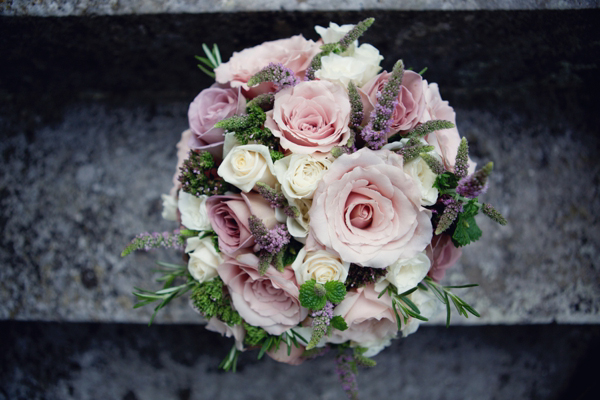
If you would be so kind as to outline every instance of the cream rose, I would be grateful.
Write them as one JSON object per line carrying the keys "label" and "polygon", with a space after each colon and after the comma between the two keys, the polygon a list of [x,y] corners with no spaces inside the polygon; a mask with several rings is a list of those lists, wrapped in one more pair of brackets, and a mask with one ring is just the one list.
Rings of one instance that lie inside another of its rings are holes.
{"label": "cream rose", "polygon": [[282,209],[276,209],[276,216],[278,221],[286,223],[289,233],[300,242],[304,243],[309,231],[310,222],[309,211],[312,204],[312,199],[288,199],[289,204],[296,207],[299,212],[299,216],[295,218],[285,215]]}
{"label": "cream rose", "polygon": [[[421,193],[421,205],[428,206],[436,204],[439,193],[438,189],[433,186],[437,177],[437,175],[431,170],[427,164],[421,157],[417,157],[416,159],[404,164],[403,169],[413,180],[418,187]],[[385,145],[382,149],[387,149],[393,151],[400,149],[408,142],[408,139],[403,139],[398,142],[393,142]],[[440,155],[434,151],[427,153],[441,162],[442,162]],[[425,140],[421,139],[421,142],[425,145],[429,145]]]}
{"label": "cream rose", "polygon": [[292,268],[294,271],[299,286],[309,280],[314,279],[321,284],[331,281],[336,281],[345,282],[351,264],[343,261],[334,255],[323,250],[313,252],[309,252],[303,247],[299,252],[295,260],[292,264]]}
{"label": "cream rose", "polygon": [[181,190],[179,193],[178,207],[181,214],[181,222],[186,228],[194,230],[209,230],[212,228],[207,214],[206,203],[208,196],[202,195],[197,197]]}
{"label": "cream rose", "polygon": [[192,237],[187,240],[185,252],[189,254],[188,269],[193,278],[200,282],[207,281],[217,276],[217,269],[223,260],[221,256],[216,250],[213,241],[209,236],[201,239],[197,237]]}
{"label": "cream rose", "polygon": [[270,186],[274,185],[276,181],[274,174],[273,163],[270,154],[269,148],[263,145],[255,144],[249,144],[232,148],[227,155],[219,167],[217,173],[221,177],[227,182],[234,185],[244,192],[250,192],[258,181],[263,182]]}
{"label": "cream rose", "polygon": [[279,160],[274,163],[274,169],[276,177],[280,184],[284,195],[288,198],[299,199],[303,198],[312,199],[314,192],[323,176],[328,169],[332,162],[326,158],[317,159],[309,155],[293,154]]}
{"label": "cream rose", "polygon": [[163,219],[173,221],[177,221],[177,199],[169,194],[162,194],[161,196],[163,209],[161,215]]}
{"label": "cream rose", "polygon": [[377,49],[371,45],[367,44],[363,44],[355,49],[349,56],[344,56],[333,53],[321,58],[321,68],[315,72],[315,77],[322,80],[326,80],[340,85],[347,89],[349,82],[353,82],[356,86],[360,87],[376,76],[381,69],[379,65],[383,58]]}
{"label": "cream rose", "polygon": [[388,267],[385,279],[375,285],[375,290],[378,292],[382,292],[389,283],[393,284],[397,289],[398,293],[402,293],[413,288],[424,279],[430,269],[431,263],[425,252],[423,252],[409,259],[399,259]]}

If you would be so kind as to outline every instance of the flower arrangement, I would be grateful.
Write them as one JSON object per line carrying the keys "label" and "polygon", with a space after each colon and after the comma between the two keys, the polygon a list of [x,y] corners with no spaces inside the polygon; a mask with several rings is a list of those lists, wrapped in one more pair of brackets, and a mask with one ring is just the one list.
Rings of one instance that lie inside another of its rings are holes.
{"label": "flower arrangement", "polygon": [[336,371],[349,398],[357,398],[356,366],[374,366],[372,358],[398,336],[406,337],[445,305],[449,324],[452,304],[462,316],[479,314],[452,291],[477,285],[441,286],[445,271],[459,259],[462,247],[479,239],[482,233],[474,218],[480,211],[501,225],[507,222],[491,205],[478,202],[478,196],[486,192],[492,162],[478,169],[468,156],[468,144],[455,127],[455,112],[441,97],[437,86],[397,61],[391,72],[380,72],[382,57],[374,46],[357,42],[374,21],[368,18],[358,24],[315,28],[321,39],[316,42],[298,36],[264,43],[235,54],[223,64],[217,47],[203,46],[206,57],[198,57],[200,69],[216,79],[216,83],[201,92],[189,106],[189,128],[177,146],[179,159],[170,194],[163,196],[163,217],[177,222],[180,228],[170,233],[141,234],[134,239],[121,254],[164,246],[183,250],[186,266],[160,262],[163,287],[156,291],[136,289],[137,307],[157,302],[153,316],[173,299],[188,294],[192,305],[208,322],[207,329],[235,338],[233,347],[219,367],[235,371],[238,357],[244,351],[258,349],[258,359],[266,354],[278,361],[297,364],[336,349]]}

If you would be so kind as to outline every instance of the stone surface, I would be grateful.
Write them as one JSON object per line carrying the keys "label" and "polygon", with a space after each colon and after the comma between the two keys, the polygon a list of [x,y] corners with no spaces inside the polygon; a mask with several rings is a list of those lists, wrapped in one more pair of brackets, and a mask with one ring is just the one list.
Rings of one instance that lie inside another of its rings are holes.
{"label": "stone surface", "polygon": [[[236,374],[217,371],[217,365],[230,349],[230,341],[200,327],[187,325],[155,326],[116,324],[56,324],[7,321],[0,324],[4,339],[0,342],[0,399],[55,400],[117,399],[124,400],[161,398],[171,400],[210,399],[220,400],[289,399],[312,399],[329,400],[345,398],[334,373],[333,352],[295,367],[274,362],[268,358],[256,361],[257,350],[241,354]],[[398,341],[374,358],[379,364],[371,369],[360,369],[358,377],[359,392],[362,399],[400,398],[486,400],[529,400],[596,399],[599,386],[597,379],[597,360],[600,355],[600,331],[598,326],[567,326],[545,325],[524,327],[485,327],[421,328],[416,335]]]}
{"label": "stone surface", "polygon": [[[0,319],[147,322],[151,309],[133,310],[132,286],[155,287],[151,271],[154,259],[177,261],[177,254],[166,251],[120,259],[119,253],[132,236],[146,230],[166,230],[174,227],[160,218],[160,194],[169,191],[175,160],[175,144],[186,125],[187,103],[210,82],[194,69],[193,57],[201,40],[222,43],[225,59],[232,51],[270,39],[288,36],[300,31],[313,38],[312,26],[332,20],[342,23],[363,19],[371,13],[281,13],[252,14],[174,15],[79,18],[0,18],[0,51],[12,62],[0,64],[0,229]],[[599,33],[596,27],[599,10],[524,12],[379,12],[377,24],[365,39],[377,46],[386,57],[385,67],[401,56],[417,69],[428,65],[426,78],[440,83],[442,94],[457,110],[459,131],[471,141],[472,154],[478,162],[495,161],[492,187],[484,199],[493,203],[509,218],[509,227],[498,227],[481,217],[484,239],[466,249],[462,261],[445,279],[452,284],[476,282],[483,286],[465,291],[464,297],[482,313],[482,319],[453,317],[454,323],[600,323],[600,281],[598,219],[600,213],[597,114]],[[195,322],[199,320],[182,299],[159,314],[158,322]],[[401,27],[393,31],[385,28],[392,25]]]}
{"label": "stone surface", "polygon": [[325,2],[317,0],[159,0],[148,1],[144,0],[39,0],[34,2],[26,0],[5,0],[0,6],[0,14],[16,16],[26,15],[33,16],[64,16],[175,13],[245,12],[262,11],[308,11],[391,10],[527,10],[554,9],[574,9],[595,8],[599,6],[598,0],[579,0],[575,1],[559,0],[540,1],[534,0],[374,0],[346,0],[334,2]]}

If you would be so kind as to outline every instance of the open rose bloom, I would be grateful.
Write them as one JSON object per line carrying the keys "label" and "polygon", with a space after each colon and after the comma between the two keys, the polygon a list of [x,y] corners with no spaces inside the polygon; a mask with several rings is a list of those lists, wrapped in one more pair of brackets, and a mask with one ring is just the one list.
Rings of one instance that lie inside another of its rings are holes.
{"label": "open rose bloom", "polygon": [[395,339],[407,336],[445,307],[455,306],[462,316],[479,314],[458,296],[461,288],[443,287],[441,280],[461,257],[462,247],[482,236],[474,217],[480,212],[502,225],[507,222],[497,210],[477,198],[487,190],[492,163],[477,170],[468,155],[468,144],[455,125],[455,112],[441,96],[439,87],[397,61],[391,69],[382,71],[380,51],[358,38],[374,22],[371,18],[358,24],[315,28],[322,39],[308,40],[300,35],[261,44],[234,54],[228,62],[222,62],[217,48],[205,49],[204,65],[216,73],[216,83],[203,91],[190,103],[189,126],[178,145],[178,159],[172,192],[163,196],[165,217],[178,222],[176,231],[138,235],[123,253],[160,246],[177,248],[185,252],[183,265],[163,264],[165,287],[156,291],[139,290],[134,293],[143,305],[159,301],[157,311],[175,297],[189,295],[191,304],[208,322],[207,328],[233,339],[232,349],[221,365],[226,370],[234,368],[241,352],[256,350],[286,364],[299,364],[334,348],[339,349],[338,366],[346,390],[353,391],[349,379],[354,363],[363,365]]}

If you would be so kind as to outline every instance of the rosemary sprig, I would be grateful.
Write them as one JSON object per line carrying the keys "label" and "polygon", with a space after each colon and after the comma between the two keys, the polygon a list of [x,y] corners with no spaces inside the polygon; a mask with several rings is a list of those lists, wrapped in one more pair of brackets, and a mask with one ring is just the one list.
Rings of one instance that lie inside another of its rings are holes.
{"label": "rosemary sprig", "polygon": [[419,289],[424,290],[431,289],[436,298],[446,305],[447,316],[446,321],[446,326],[448,327],[450,323],[451,313],[451,303],[453,303],[459,314],[467,318],[469,313],[480,318],[480,314],[471,306],[459,297],[451,292],[449,289],[459,289],[479,286],[476,284],[470,284],[454,286],[443,286],[433,281],[430,277],[426,277],[423,281],[424,284],[419,286]]}
{"label": "rosemary sprig", "polygon": [[220,52],[217,45],[214,43],[211,51],[208,46],[203,43],[202,47],[206,57],[202,57],[197,55],[194,57],[199,61],[205,65],[199,64],[197,65],[202,71],[212,78],[216,78],[215,77],[214,69],[218,67],[221,63],[221,59]]}
{"label": "rosemary sprig", "polygon": [[[158,261],[157,264],[165,268],[154,270],[163,274],[157,280],[157,282],[164,282],[162,289],[155,291],[134,287],[135,291],[133,293],[139,301],[134,305],[134,309],[159,301],[160,302],[155,308],[148,325],[151,325],[157,313],[174,299],[180,297],[189,291],[197,284],[190,275],[186,266],[177,265]],[[174,282],[177,278],[185,278],[187,282],[177,286],[172,286]]]}
{"label": "rosemary sprig", "polygon": [[381,292],[379,298],[387,293],[390,297],[392,301],[393,310],[395,314],[399,330],[402,330],[402,320],[405,325],[410,317],[412,317],[426,322],[428,319],[422,316],[418,307],[412,302],[408,296],[418,289],[418,286],[399,294],[397,293],[397,289],[393,284],[389,284],[386,289]]}

